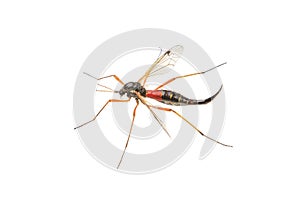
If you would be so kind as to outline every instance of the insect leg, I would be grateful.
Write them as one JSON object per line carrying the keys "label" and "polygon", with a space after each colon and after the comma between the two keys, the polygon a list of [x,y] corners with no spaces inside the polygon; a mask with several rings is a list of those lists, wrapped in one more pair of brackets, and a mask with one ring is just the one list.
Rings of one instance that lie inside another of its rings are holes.
{"label": "insect leg", "polygon": [[97,85],[107,89],[111,91],[113,91],[113,89],[111,89],[111,88],[104,85],[98,84]]}
{"label": "insect leg", "polygon": [[117,93],[120,91],[115,91],[112,89],[104,85],[98,84],[97,85],[102,87],[106,89],[107,90],[100,89],[96,89],[97,92],[110,92]]}
{"label": "insect leg", "polygon": [[156,120],[164,130],[171,139],[171,136],[166,128],[165,124],[162,122],[162,121],[150,107],[150,104],[146,102],[146,100],[138,93],[136,93],[139,98],[143,104],[147,107]]}
{"label": "insect leg", "polygon": [[175,77],[170,79],[157,87],[157,88],[154,89],[157,90],[160,88],[161,88],[166,85],[176,80],[176,79],[183,78],[191,76],[203,74],[212,70],[225,64],[227,63],[223,63],[219,65],[208,70],[201,72],[189,74]]}
{"label": "insect leg", "polygon": [[138,108],[139,102],[137,98],[136,101],[136,105],[133,111],[133,116],[131,124],[130,129],[127,140],[126,144],[124,149],[120,160],[118,164],[117,169],[119,168],[124,156],[126,150],[128,145],[132,130],[135,118],[136,112],[137,106]]}
{"label": "insect leg", "polygon": [[74,128],[75,129],[79,128],[95,120],[97,117],[106,106],[108,103],[113,102],[126,102],[130,101],[130,98],[126,100],[116,99],[112,99],[108,100],[105,104],[100,110],[94,117],[93,119],[89,121],[84,123],[81,125]]}
{"label": "insect leg", "polygon": [[117,80],[117,81],[123,85],[124,85],[124,82],[116,75],[110,75],[103,77],[97,78],[85,72],[82,72],[85,74],[95,79],[99,80],[107,78],[112,77]]}
{"label": "insect leg", "polygon": [[234,147],[230,145],[227,145],[216,140],[204,134],[194,125],[181,115],[177,112],[172,109],[168,108],[161,107],[149,105],[151,107],[157,109],[166,111],[175,113],[175,114],[181,118],[191,126],[198,132],[203,136],[215,142],[224,146],[230,147]]}

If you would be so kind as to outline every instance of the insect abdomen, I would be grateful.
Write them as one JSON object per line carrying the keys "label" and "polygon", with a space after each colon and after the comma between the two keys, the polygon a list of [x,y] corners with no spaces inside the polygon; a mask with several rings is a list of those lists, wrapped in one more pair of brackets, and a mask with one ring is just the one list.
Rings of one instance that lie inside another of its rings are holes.
{"label": "insect abdomen", "polygon": [[189,104],[193,102],[195,105],[196,103],[192,101],[194,100],[189,99],[178,93],[172,91],[166,90],[147,90],[146,95],[148,97],[156,100],[166,104],[173,105],[180,105]]}
{"label": "insect abdomen", "polygon": [[222,89],[222,85],[216,94],[206,99],[202,100],[200,100],[190,99],[178,93],[172,91],[166,90],[147,90],[146,95],[146,97],[148,97],[156,100],[165,104],[173,105],[177,106],[188,105],[193,105],[206,104],[212,101],[219,93]]}
{"label": "insect abdomen", "polygon": [[180,94],[172,91],[166,90],[162,90],[162,102],[168,104],[177,105],[175,104],[181,105],[183,104],[187,104],[192,100]]}

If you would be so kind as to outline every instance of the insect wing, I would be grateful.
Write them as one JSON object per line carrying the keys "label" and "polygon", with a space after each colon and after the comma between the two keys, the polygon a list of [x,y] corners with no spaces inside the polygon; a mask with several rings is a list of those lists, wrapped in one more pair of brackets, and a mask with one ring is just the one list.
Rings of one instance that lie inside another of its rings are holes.
{"label": "insect wing", "polygon": [[165,72],[166,71],[171,67],[175,65],[177,61],[180,57],[183,51],[183,46],[179,45],[176,45],[167,51],[154,62],[149,68],[144,75],[140,78],[138,82],[142,83],[144,86],[148,77],[158,75]]}

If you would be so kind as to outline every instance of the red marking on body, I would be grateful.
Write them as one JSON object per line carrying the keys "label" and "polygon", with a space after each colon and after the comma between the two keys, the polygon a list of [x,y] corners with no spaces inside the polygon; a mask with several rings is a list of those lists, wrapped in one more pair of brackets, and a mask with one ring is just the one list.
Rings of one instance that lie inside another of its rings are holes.
{"label": "red marking on body", "polygon": [[147,90],[146,95],[146,97],[148,97],[159,101],[162,100],[162,91],[160,90]]}

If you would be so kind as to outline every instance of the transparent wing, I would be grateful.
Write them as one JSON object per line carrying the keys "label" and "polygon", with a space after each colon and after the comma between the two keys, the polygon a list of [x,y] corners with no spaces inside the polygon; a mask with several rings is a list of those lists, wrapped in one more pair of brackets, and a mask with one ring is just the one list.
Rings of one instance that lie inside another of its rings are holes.
{"label": "transparent wing", "polygon": [[176,45],[167,51],[156,60],[149,68],[145,73],[138,81],[139,82],[144,86],[146,82],[148,77],[151,76],[158,75],[163,73],[170,67],[174,66],[180,57],[182,53],[184,48],[180,45]]}

